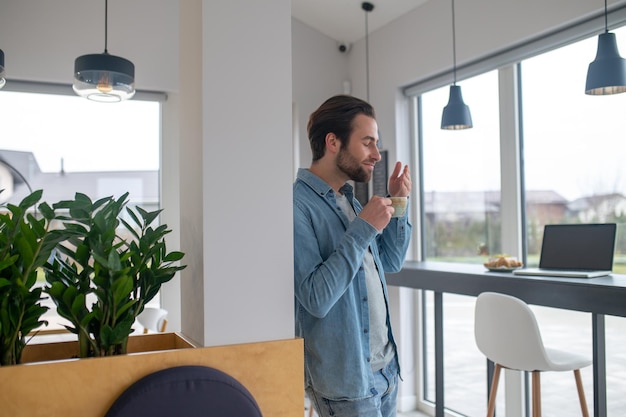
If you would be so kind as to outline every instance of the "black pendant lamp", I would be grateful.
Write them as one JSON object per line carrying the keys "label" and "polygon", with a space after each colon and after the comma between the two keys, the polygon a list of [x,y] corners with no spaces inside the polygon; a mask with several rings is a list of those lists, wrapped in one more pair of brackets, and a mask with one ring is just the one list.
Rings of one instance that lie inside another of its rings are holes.
{"label": "black pendant lamp", "polygon": [[4,58],[4,53],[0,48],[0,89],[5,85],[6,81],[5,77]]}
{"label": "black pendant lamp", "polygon": [[604,95],[617,94],[626,92],[626,60],[619,55],[615,34],[608,32],[608,21],[607,0],[605,0],[605,9],[604,13],[605,21],[605,32],[599,35],[597,53],[595,60],[589,65],[586,82],[585,93],[589,95]]}
{"label": "black pendant lamp", "polygon": [[441,129],[450,130],[456,130],[472,128],[473,126],[469,107],[464,103],[460,87],[456,85],[456,51],[455,28],[455,13],[454,0],[452,0],[452,26],[453,48],[453,76],[454,81],[452,86],[450,86],[449,101],[447,105],[444,108],[442,116]]}
{"label": "black pendant lamp", "polygon": [[104,52],[100,54],[90,54],[81,56],[75,59],[73,90],[80,96],[99,102],[117,102],[132,98],[135,93],[134,80],[134,64],[127,59],[109,54],[107,48],[108,12],[108,0],[105,0],[105,43]]}

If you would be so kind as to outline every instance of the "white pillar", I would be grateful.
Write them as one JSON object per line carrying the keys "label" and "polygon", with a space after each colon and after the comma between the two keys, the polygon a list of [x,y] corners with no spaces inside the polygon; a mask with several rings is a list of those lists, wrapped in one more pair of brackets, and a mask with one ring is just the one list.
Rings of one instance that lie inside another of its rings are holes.
{"label": "white pillar", "polygon": [[291,5],[289,0],[233,0],[226,2],[187,0],[180,3],[180,157],[181,245],[188,267],[181,275],[182,332],[205,346],[290,338],[294,336],[292,197],[293,172],[291,68]]}

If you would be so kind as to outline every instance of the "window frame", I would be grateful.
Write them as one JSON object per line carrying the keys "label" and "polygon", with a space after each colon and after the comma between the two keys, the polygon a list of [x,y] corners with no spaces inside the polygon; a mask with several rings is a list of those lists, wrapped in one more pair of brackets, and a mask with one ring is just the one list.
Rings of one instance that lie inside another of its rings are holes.
{"label": "window frame", "polygon": [[[158,106],[158,128],[159,166],[157,174],[157,201],[146,201],[141,205],[149,211],[157,210],[163,207],[162,181],[164,165],[164,159],[161,150],[163,146],[163,107],[168,98],[167,93],[154,91],[138,90],[132,98],[133,101],[144,101],[156,103]],[[0,93],[5,92],[31,94],[54,95],[76,97],[71,85],[63,84],[39,82],[14,80],[8,80]],[[165,303],[163,301],[164,292],[167,291],[164,286],[158,295],[150,303],[151,306],[160,306]],[[128,203],[128,207],[133,207],[138,204],[131,199]],[[109,106],[115,105],[115,103],[100,103],[100,105]],[[28,182],[22,177],[26,184],[27,188],[31,191]],[[160,215],[160,223],[167,223]],[[50,310],[56,315],[53,306]],[[20,171],[16,171],[19,176],[21,176]],[[46,330],[50,326],[43,326]],[[57,328],[53,325],[52,330]]]}

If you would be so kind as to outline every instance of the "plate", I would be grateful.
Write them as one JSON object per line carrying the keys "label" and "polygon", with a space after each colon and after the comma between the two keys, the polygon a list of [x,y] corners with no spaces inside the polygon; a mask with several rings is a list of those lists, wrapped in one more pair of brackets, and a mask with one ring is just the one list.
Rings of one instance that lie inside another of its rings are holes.
{"label": "plate", "polygon": [[520,267],[485,267],[491,272],[511,272],[517,269],[522,268]]}

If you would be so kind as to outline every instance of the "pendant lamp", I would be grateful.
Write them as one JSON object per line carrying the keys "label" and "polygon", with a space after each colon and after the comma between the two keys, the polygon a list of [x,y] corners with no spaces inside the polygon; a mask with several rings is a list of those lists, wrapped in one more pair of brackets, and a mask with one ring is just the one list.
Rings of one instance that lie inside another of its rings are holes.
{"label": "pendant lamp", "polygon": [[589,65],[586,81],[585,93],[589,95],[605,95],[616,94],[626,92],[626,60],[619,55],[615,33],[608,33],[608,23],[607,0],[605,0],[605,8],[604,12],[605,22],[605,32],[599,35],[597,53],[595,60]]}
{"label": "pendant lamp", "polygon": [[0,89],[5,85],[6,81],[5,77],[4,60],[4,53],[0,48]]}
{"label": "pendant lamp", "polygon": [[442,116],[441,129],[450,130],[456,130],[472,128],[472,121],[469,107],[464,103],[460,87],[456,85],[456,52],[455,19],[455,13],[454,0],[452,0],[452,26],[453,48],[453,84],[450,88],[449,98],[449,102],[444,108]]}
{"label": "pendant lamp", "polygon": [[107,46],[108,14],[108,0],[105,0],[105,39],[104,52],[100,54],[90,54],[80,56],[75,60],[73,90],[80,96],[99,102],[117,102],[132,98],[135,93],[134,80],[134,64],[127,59],[108,54]]}

